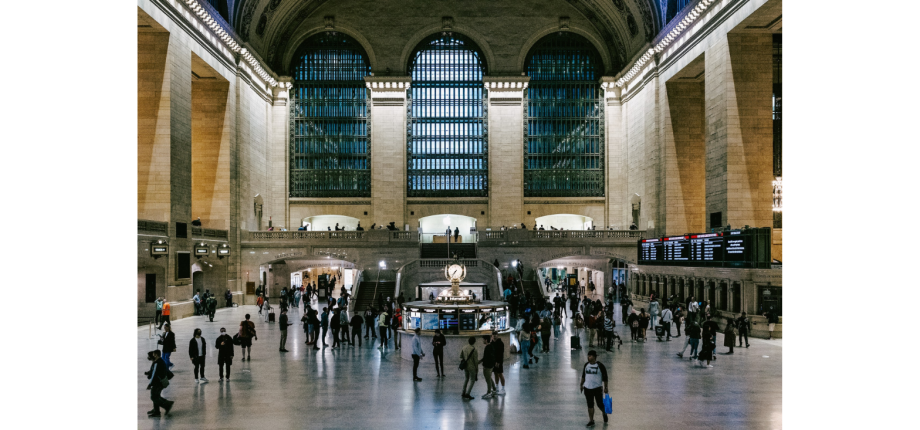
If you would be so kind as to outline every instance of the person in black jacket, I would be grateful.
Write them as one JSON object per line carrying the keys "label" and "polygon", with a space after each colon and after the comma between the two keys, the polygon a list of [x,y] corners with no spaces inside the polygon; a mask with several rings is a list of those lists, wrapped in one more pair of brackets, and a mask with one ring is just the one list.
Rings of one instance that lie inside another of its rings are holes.
{"label": "person in black jacket", "polygon": [[161,416],[160,411],[161,406],[164,410],[164,414],[168,414],[174,402],[162,398],[161,393],[164,388],[163,383],[165,378],[167,385],[169,379],[173,378],[173,373],[168,370],[166,362],[161,359],[160,351],[155,350],[148,352],[148,360],[152,362],[150,370],[144,374],[149,377],[147,389],[151,390],[151,399],[153,403],[153,409],[147,413],[149,417],[157,417]]}
{"label": "person in black jacket", "polygon": [[167,323],[164,327],[165,332],[161,335],[163,343],[163,351],[162,355],[164,361],[169,368],[171,368],[175,365],[170,361],[170,356],[172,352],[176,351],[177,347],[176,348],[175,334],[171,330],[171,324]]}
{"label": "person in black jacket", "polygon": [[747,317],[746,312],[742,312],[740,317],[736,320],[736,324],[738,329],[738,348],[742,347],[742,337],[744,340],[745,347],[750,347],[749,342],[748,335],[750,331],[750,319]]}
{"label": "person in black jacket", "polygon": [[287,311],[286,309],[282,308],[281,314],[279,318],[279,328],[281,332],[281,337],[279,351],[282,352],[288,352],[285,347],[287,336],[287,328],[293,324],[288,322]]}
{"label": "person in black jacket", "polygon": [[194,336],[189,343],[189,355],[194,367],[194,373],[196,382],[201,383],[205,383],[209,381],[205,378],[205,363],[207,347],[205,339],[201,335],[202,331],[198,327],[194,331]]}
{"label": "person in black jacket", "polygon": [[373,339],[376,339],[376,329],[373,323],[377,316],[375,309],[369,305],[368,305],[364,315],[365,334],[364,338],[366,339],[369,338],[369,335],[373,335]]}
{"label": "person in black jacket", "polygon": [[330,325],[333,335],[333,341],[332,348],[334,349],[338,347],[340,342],[340,338],[339,331],[340,333],[341,323],[340,308],[335,308],[333,314],[330,318]]}
{"label": "person in black jacket", "polygon": [[362,345],[361,328],[363,322],[363,318],[356,312],[351,319],[350,323],[352,327],[351,338],[350,342],[351,346],[354,346],[354,342],[356,337],[357,337],[359,349]]}
{"label": "person in black jacket", "polygon": [[216,339],[215,344],[218,351],[218,361],[220,382],[224,381],[224,367],[226,367],[226,379],[230,380],[230,368],[234,354],[234,346],[232,337],[226,334],[226,329],[222,327],[220,330],[221,335]]}
{"label": "person in black jacket", "polygon": [[438,377],[446,376],[443,367],[443,361],[444,347],[446,344],[446,337],[442,333],[440,329],[436,329],[435,332],[432,343],[433,347],[433,353],[434,361]]}
{"label": "person in black jacket", "polygon": [[231,306],[232,308],[232,294],[229,289],[228,289],[225,294],[226,307],[230,308]]}

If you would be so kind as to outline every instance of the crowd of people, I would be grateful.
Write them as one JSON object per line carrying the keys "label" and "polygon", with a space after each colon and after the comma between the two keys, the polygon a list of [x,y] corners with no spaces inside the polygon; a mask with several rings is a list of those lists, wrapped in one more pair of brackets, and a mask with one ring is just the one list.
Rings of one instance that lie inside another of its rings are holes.
{"label": "crowd of people", "polygon": [[[630,340],[634,343],[647,343],[650,330],[660,343],[685,336],[687,341],[677,356],[683,359],[685,351],[690,348],[689,359],[698,361],[699,366],[711,368],[716,356],[717,333],[722,332],[726,354],[733,354],[736,341],[739,347],[750,347],[751,320],[744,312],[736,319],[728,319],[724,328],[714,321],[709,303],[691,297],[681,302],[674,296],[664,299],[653,292],[646,307],[637,308],[619,285],[612,288],[604,301],[596,291],[583,295],[558,292],[548,297],[525,292],[520,278],[510,275],[503,281],[505,288],[501,298],[508,303],[513,342],[511,354],[520,354],[521,369],[539,365],[541,355],[549,354],[554,341],[559,341],[566,323],[571,325],[570,349],[581,349],[582,335],[588,347],[612,352],[623,344],[616,331],[617,320],[630,329]],[[287,330],[294,323],[288,314],[289,308],[299,313],[300,301],[304,303],[301,321],[306,345],[315,350],[326,348],[362,347],[364,339],[373,344],[380,338],[378,349],[401,348],[398,330],[402,325],[401,309],[406,300],[402,293],[395,299],[378,294],[374,302],[363,310],[349,311],[349,295],[343,286],[338,299],[330,298],[321,304],[314,284],[306,283],[301,287],[282,290],[279,300],[280,314],[277,322],[280,333],[279,352],[286,352]],[[505,395],[504,361],[506,348],[498,331],[493,331],[490,335],[470,336],[456,358],[464,375],[461,397],[466,400],[473,399],[473,387],[481,375],[486,384],[484,399]],[[220,382],[229,381],[236,347],[240,347],[240,361],[251,360],[253,342],[258,340],[256,325],[247,313],[231,335],[224,326],[212,344],[202,336],[201,328],[194,329],[188,344],[191,371],[197,384],[208,383],[205,373],[209,350],[216,351]],[[176,336],[171,329],[169,303],[157,298],[157,328],[163,330],[158,343],[162,347],[148,353],[151,368],[146,372],[153,408],[147,415],[154,417],[168,414],[174,403],[162,397],[162,392],[169,384],[174,366],[171,355],[177,350]],[[598,350],[590,349],[582,370],[580,387],[587,401],[589,419],[588,426],[594,426],[595,406],[601,409],[604,422],[609,422],[602,395],[608,393],[608,369],[598,359]],[[449,339],[439,329],[430,340],[437,378],[445,377],[444,349]],[[419,329],[415,329],[411,342],[412,376],[414,381],[421,382],[418,371],[425,356]],[[217,300],[207,289],[204,294],[195,293],[196,314],[213,321],[212,303]],[[258,303],[260,315],[264,307],[273,310],[260,290]],[[771,309],[766,317],[772,325],[779,318]],[[621,317],[616,319],[614,310],[619,305]],[[483,345],[482,354],[475,346],[479,340]],[[226,298],[228,306],[233,302],[228,290]]]}

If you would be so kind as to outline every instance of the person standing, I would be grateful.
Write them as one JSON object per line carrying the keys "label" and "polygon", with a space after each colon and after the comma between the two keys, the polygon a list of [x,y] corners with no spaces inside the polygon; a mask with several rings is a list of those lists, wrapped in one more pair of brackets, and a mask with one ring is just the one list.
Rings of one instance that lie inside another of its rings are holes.
{"label": "person standing", "polygon": [[397,307],[393,312],[393,315],[391,323],[389,327],[390,329],[390,335],[394,341],[394,346],[397,351],[401,348],[401,340],[399,336],[398,330],[402,324],[402,320],[401,309]]}
{"label": "person standing", "polygon": [[162,312],[160,316],[158,329],[163,329],[164,324],[168,325],[170,321],[171,306],[169,302],[164,300],[162,308]]}
{"label": "person standing", "polygon": [[494,346],[491,342],[491,336],[489,335],[482,336],[484,347],[481,363],[482,365],[482,370],[485,381],[487,384],[487,392],[480,398],[485,399],[493,398],[496,392],[495,384],[491,377],[495,366],[495,357]]}
{"label": "person standing", "polygon": [[525,369],[529,369],[529,363],[533,360],[529,357],[529,353],[531,346],[531,323],[524,323],[521,328],[519,332],[519,343],[521,347],[522,357],[522,367]]}
{"label": "person standing", "polygon": [[740,317],[736,320],[738,331],[738,335],[739,349],[742,345],[742,338],[744,341],[745,347],[749,348],[750,344],[749,343],[748,335],[751,329],[750,326],[750,319],[747,317],[746,312],[742,312]]}
{"label": "person standing", "polygon": [[432,340],[433,350],[433,356],[435,367],[436,367],[437,377],[441,377],[446,376],[443,365],[443,350],[446,343],[446,337],[442,333],[440,329],[436,329]]}
{"label": "person standing", "polygon": [[[596,314],[591,312],[591,306],[586,305],[584,309],[587,313],[583,314],[587,316],[586,325],[586,333],[587,337],[588,347],[594,347],[594,343],[597,330],[597,319]],[[588,302],[589,304],[592,302]]]}
{"label": "person standing", "polygon": [[151,391],[151,399],[153,403],[153,409],[147,412],[148,417],[161,417],[160,408],[164,408],[164,414],[168,414],[172,407],[174,402],[162,398],[161,394],[165,386],[164,384],[168,385],[168,380],[175,376],[169,370],[165,361],[160,358],[160,352],[156,350],[148,352],[148,360],[152,362],[150,370],[144,374],[149,377],[147,389]]}
{"label": "person standing", "polygon": [[294,292],[294,306],[292,306],[296,309],[299,309],[300,303],[302,297],[302,293],[298,287]]}
{"label": "person standing", "polygon": [[673,314],[673,323],[677,330],[677,335],[674,337],[678,338],[681,337],[680,327],[683,319],[684,315],[683,311],[680,306],[677,306]]}
{"label": "person standing", "polygon": [[226,308],[231,308],[232,306],[232,294],[228,288],[226,292],[225,293]]}
{"label": "person standing", "polygon": [[154,325],[158,326],[158,331],[161,327],[160,324],[160,320],[162,313],[164,302],[163,297],[157,297],[155,304],[156,309],[155,310],[155,314]]}
{"label": "person standing", "polygon": [[321,335],[320,335],[322,342],[322,347],[327,347],[326,340],[328,330],[329,326],[329,320],[328,307],[323,307],[323,311],[320,317]]}
{"label": "person standing", "polygon": [[349,342],[349,326],[350,322],[347,315],[347,308],[340,308],[339,316],[340,318],[341,340],[344,344]]}
{"label": "person standing", "polygon": [[[671,341],[671,335],[670,328],[673,316],[672,312],[669,308],[665,307],[661,314],[661,324],[663,329],[666,333],[666,341]],[[657,341],[662,341],[661,336],[657,336]]]}
{"label": "person standing", "polygon": [[363,318],[356,312],[352,317],[350,322],[351,326],[351,334],[350,345],[354,347],[355,339],[357,337],[359,349],[362,345],[361,328],[363,322]]}
{"label": "person standing", "polygon": [[459,232],[459,227],[455,227],[453,234],[454,238],[454,242],[456,243],[458,242]]}
{"label": "person standing", "polygon": [[336,308],[333,312],[330,323],[330,328],[331,326],[333,336],[333,340],[332,349],[336,349],[340,344],[340,339],[341,317],[341,312],[340,308]]}
{"label": "person standing", "polygon": [[612,307],[607,312],[604,319],[604,326],[605,348],[606,351],[610,352],[612,351],[614,331],[615,327],[615,322]]}
{"label": "person standing", "polygon": [[468,345],[463,347],[460,354],[461,364],[465,373],[465,381],[464,381],[462,398],[467,399],[471,399],[475,398],[471,394],[472,389],[477,377],[477,373],[479,362],[478,352],[475,347],[476,340],[474,336],[470,336],[468,340]]}
{"label": "person standing", "polygon": [[650,329],[653,330],[655,329],[656,325],[658,325],[658,318],[660,310],[660,305],[657,298],[652,298],[649,304],[650,324]]}
{"label": "person standing", "polygon": [[254,322],[250,321],[250,314],[245,314],[245,320],[241,321],[239,332],[241,343],[241,361],[251,360],[251,353],[252,341],[253,339],[257,340],[257,336]]}
{"label": "person standing", "polygon": [[730,348],[726,354],[733,354],[734,343],[736,335],[735,334],[735,323],[733,319],[728,319],[724,333],[724,341],[723,345]]}
{"label": "person standing", "polygon": [[368,339],[370,335],[373,335],[373,339],[377,339],[376,338],[375,324],[372,323],[375,322],[376,318],[375,312],[372,306],[368,305],[366,310],[364,314],[365,328],[365,333],[364,338]]}
{"label": "person standing", "polygon": [[540,335],[543,344],[542,348],[542,352],[547,353],[550,351],[549,342],[553,322],[550,315],[545,315],[542,319],[540,327],[541,327]]}
{"label": "person standing", "polygon": [[310,344],[312,344],[314,350],[318,350],[319,348],[317,344],[320,336],[321,322],[318,317],[318,312],[311,308],[308,312],[309,316],[309,320],[311,325],[311,329]]}
{"label": "person standing", "polygon": [[200,290],[198,290],[194,295],[192,299],[194,303],[194,307],[195,311],[194,315],[197,316],[201,314],[201,305]]}
{"label": "person standing", "polygon": [[162,336],[163,340],[163,351],[162,355],[164,360],[163,360],[169,368],[172,368],[174,365],[170,360],[171,353],[175,352],[177,348],[175,338],[175,334],[171,330],[171,324],[167,323],[165,326],[165,331]]}
{"label": "person standing", "polygon": [[492,335],[491,333],[492,339],[493,351],[495,358],[495,363],[493,372],[494,378],[494,383],[493,387],[497,387],[500,381],[501,389],[495,391],[495,394],[500,395],[505,395],[505,389],[504,391],[505,381],[503,374],[503,362],[505,347],[503,342],[498,335],[498,332],[493,330]]}
{"label": "person standing", "polygon": [[[225,374],[226,373],[226,379],[229,381],[230,377],[230,368],[232,364],[232,359],[234,355],[234,349],[233,338],[226,334],[226,329],[222,327],[220,330],[221,335],[215,340],[215,345],[218,351],[219,382],[223,382]],[[226,368],[226,372],[224,371],[225,366]]]}
{"label": "person standing", "polygon": [[[603,364],[597,361],[597,352],[591,349],[588,353],[588,362],[584,365],[580,385],[580,391],[583,392],[587,401],[589,420],[586,426],[593,427],[595,424],[594,420],[595,404],[602,410],[604,423],[608,423],[608,416],[605,411],[603,401],[603,394],[608,394],[608,376],[606,368]],[[600,391],[603,387],[603,392]]]}
{"label": "person standing", "polygon": [[688,313],[687,317],[688,319],[688,324],[691,322],[697,323],[698,321],[697,315],[699,311],[699,305],[691,295],[689,300],[687,309]]}
{"label": "person standing", "polygon": [[310,340],[312,329],[310,322],[310,316],[309,312],[305,311],[301,319],[301,324],[302,322],[303,329],[305,336],[305,344],[310,345]]}
{"label": "person standing", "polygon": [[420,359],[425,356],[425,353],[423,352],[420,337],[421,328],[415,328],[412,343],[413,374],[413,381],[422,381],[422,378],[418,377],[417,373],[419,365]]}
{"label": "person standing", "polygon": [[379,348],[382,349],[385,345],[388,346],[387,336],[388,332],[388,316],[385,306],[378,315],[378,329],[380,337],[380,344]]}
{"label": "person standing", "polygon": [[777,312],[775,311],[773,306],[770,306],[769,310],[762,315],[767,318],[769,335],[768,340],[773,340],[773,333],[776,325],[779,321],[779,317]]}
{"label": "person standing", "polygon": [[554,313],[553,320],[553,324],[554,336],[555,340],[559,339],[561,335],[561,329],[562,319],[560,315],[560,310],[558,310]]}
{"label": "person standing", "polygon": [[197,383],[204,383],[209,382],[205,376],[205,363],[207,347],[206,345],[206,341],[201,335],[202,332],[200,328],[196,328],[193,333],[194,335],[189,344],[189,355],[194,367],[194,375]]}
{"label": "person standing", "polygon": [[285,347],[286,346],[287,332],[288,327],[293,324],[288,322],[287,310],[282,307],[281,313],[279,319],[279,327],[281,336],[279,350],[281,352],[288,352]]}

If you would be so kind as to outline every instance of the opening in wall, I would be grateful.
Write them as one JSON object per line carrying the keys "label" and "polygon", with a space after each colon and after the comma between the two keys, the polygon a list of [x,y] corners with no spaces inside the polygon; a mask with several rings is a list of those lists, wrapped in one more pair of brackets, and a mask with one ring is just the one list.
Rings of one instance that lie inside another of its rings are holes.
{"label": "opening in wall", "polygon": [[190,253],[186,252],[178,252],[177,255],[177,279],[186,279],[191,277]]}
{"label": "opening in wall", "polygon": [[177,222],[176,223],[176,237],[179,238],[187,238],[187,223]]}
{"label": "opening in wall", "polygon": [[718,228],[722,227],[722,213],[720,212],[715,212],[710,214],[710,228]]}

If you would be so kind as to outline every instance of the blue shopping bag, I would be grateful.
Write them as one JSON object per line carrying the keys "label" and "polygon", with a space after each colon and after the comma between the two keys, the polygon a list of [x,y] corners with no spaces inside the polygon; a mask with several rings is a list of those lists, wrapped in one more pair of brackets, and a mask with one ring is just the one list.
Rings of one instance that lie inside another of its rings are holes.
{"label": "blue shopping bag", "polygon": [[609,394],[605,394],[603,400],[605,414],[612,414],[612,400]]}

